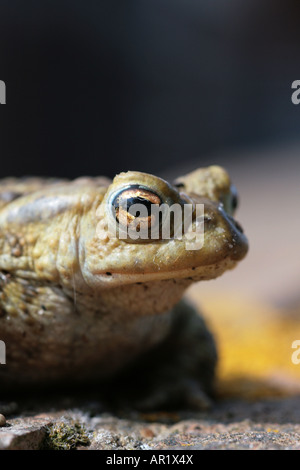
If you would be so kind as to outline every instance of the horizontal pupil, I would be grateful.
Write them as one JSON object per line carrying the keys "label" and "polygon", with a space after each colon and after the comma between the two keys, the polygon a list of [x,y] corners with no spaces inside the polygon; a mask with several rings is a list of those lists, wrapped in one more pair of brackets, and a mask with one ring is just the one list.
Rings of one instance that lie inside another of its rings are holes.
{"label": "horizontal pupil", "polygon": [[120,207],[128,211],[132,205],[139,204],[143,204],[148,210],[148,212],[151,211],[152,202],[148,200],[138,196],[134,197],[131,197],[121,201]]}

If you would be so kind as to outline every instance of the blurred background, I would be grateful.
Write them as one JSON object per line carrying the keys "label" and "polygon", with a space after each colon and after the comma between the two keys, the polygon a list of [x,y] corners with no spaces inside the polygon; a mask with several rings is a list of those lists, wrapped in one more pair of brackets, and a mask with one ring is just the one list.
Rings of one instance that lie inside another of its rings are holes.
{"label": "blurred background", "polygon": [[[157,173],[192,159],[199,166],[217,159],[225,163],[232,157],[221,155],[228,151],[290,141],[298,138],[300,122],[300,108],[291,104],[291,82],[300,78],[298,57],[300,41],[299,22],[300,6],[298,0],[214,0],[151,0],[91,0],[87,2],[76,0],[26,0],[2,0],[0,7],[0,78],[7,84],[7,105],[1,108],[0,135],[1,175],[40,174],[73,177],[84,174],[105,174],[109,176],[128,168]],[[239,159],[239,153],[235,152],[234,158]]]}
{"label": "blurred background", "polygon": [[[236,312],[233,320],[229,315],[231,325],[238,319],[261,318],[269,310],[286,318],[300,314],[299,208],[300,190],[300,107],[291,103],[292,82],[300,78],[299,54],[300,40],[300,3],[296,0],[214,0],[136,0],[74,1],[62,0],[40,1],[2,0],[0,7],[0,79],[7,83],[7,104],[0,107],[0,176],[43,175],[69,177],[104,174],[110,176],[125,170],[140,170],[171,178],[200,166],[219,163],[228,169],[240,193],[241,203],[238,216],[250,241],[250,253],[238,268],[216,281],[197,286],[191,295],[201,298],[217,329],[220,309]],[[284,366],[290,363],[290,340],[300,338],[300,331],[297,321],[290,330],[294,333],[284,341]],[[293,373],[299,376],[300,366],[293,366]],[[263,329],[259,319],[252,328]],[[274,351],[269,349],[262,354],[272,356]],[[269,340],[275,348],[279,340]]]}

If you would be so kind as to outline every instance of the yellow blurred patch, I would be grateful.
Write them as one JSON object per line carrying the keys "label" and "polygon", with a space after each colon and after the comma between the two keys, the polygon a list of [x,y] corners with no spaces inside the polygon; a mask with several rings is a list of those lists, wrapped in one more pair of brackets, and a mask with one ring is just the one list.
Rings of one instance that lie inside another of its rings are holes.
{"label": "yellow blurred patch", "polygon": [[262,303],[238,296],[234,293],[230,294],[217,291],[215,295],[206,295],[196,286],[189,290],[189,298],[194,301],[201,310],[215,336],[219,352],[218,381],[218,392],[221,397],[238,396],[250,399],[255,399],[268,396],[273,397],[300,394],[300,365],[292,363],[292,355],[294,351],[291,344],[296,340],[300,340],[300,312],[294,314],[271,307]]}

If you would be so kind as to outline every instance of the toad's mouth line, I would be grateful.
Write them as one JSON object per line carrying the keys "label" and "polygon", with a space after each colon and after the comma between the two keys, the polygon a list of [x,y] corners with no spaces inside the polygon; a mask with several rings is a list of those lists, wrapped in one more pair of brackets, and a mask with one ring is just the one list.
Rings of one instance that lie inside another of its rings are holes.
{"label": "toad's mouth line", "polygon": [[203,280],[208,280],[216,278],[223,274],[227,270],[233,269],[237,263],[237,260],[234,260],[229,257],[227,257],[218,263],[216,263],[200,266],[193,268],[187,268],[179,270],[160,271],[148,273],[140,273],[134,274],[126,273],[108,272],[94,273],[95,278],[103,285],[109,287],[115,285],[121,285],[137,283],[140,284],[153,281],[169,280],[186,280],[192,282]]}

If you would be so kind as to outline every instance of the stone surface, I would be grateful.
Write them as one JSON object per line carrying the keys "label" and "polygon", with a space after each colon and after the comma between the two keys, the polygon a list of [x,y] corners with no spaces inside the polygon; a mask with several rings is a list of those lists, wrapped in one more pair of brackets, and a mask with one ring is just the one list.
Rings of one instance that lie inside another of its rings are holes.
{"label": "stone surface", "polygon": [[36,450],[40,448],[46,436],[46,426],[51,425],[51,416],[46,416],[42,417],[36,416],[34,417],[21,417],[9,420],[7,422],[5,426],[0,428],[0,450]]}
{"label": "stone surface", "polygon": [[[78,438],[78,431],[74,441],[68,436],[70,448],[108,450],[163,450],[240,449],[300,449],[300,396],[288,398],[268,399],[251,402],[243,400],[221,400],[211,412],[195,413],[184,411],[169,413],[152,413],[142,414],[131,411],[126,414],[96,411],[103,405],[92,400],[85,403],[80,401],[71,408],[63,410],[55,410],[52,404],[44,404],[45,408],[52,408],[49,411],[31,416],[14,418],[8,418],[6,426],[0,429],[0,449],[34,449],[53,448],[49,435],[54,428],[61,429],[65,427],[80,426],[81,430]],[[65,435],[62,436],[61,449],[65,446]],[[56,409],[60,404],[56,400]],[[22,404],[29,409],[30,405]],[[83,440],[81,431],[85,433]]]}

